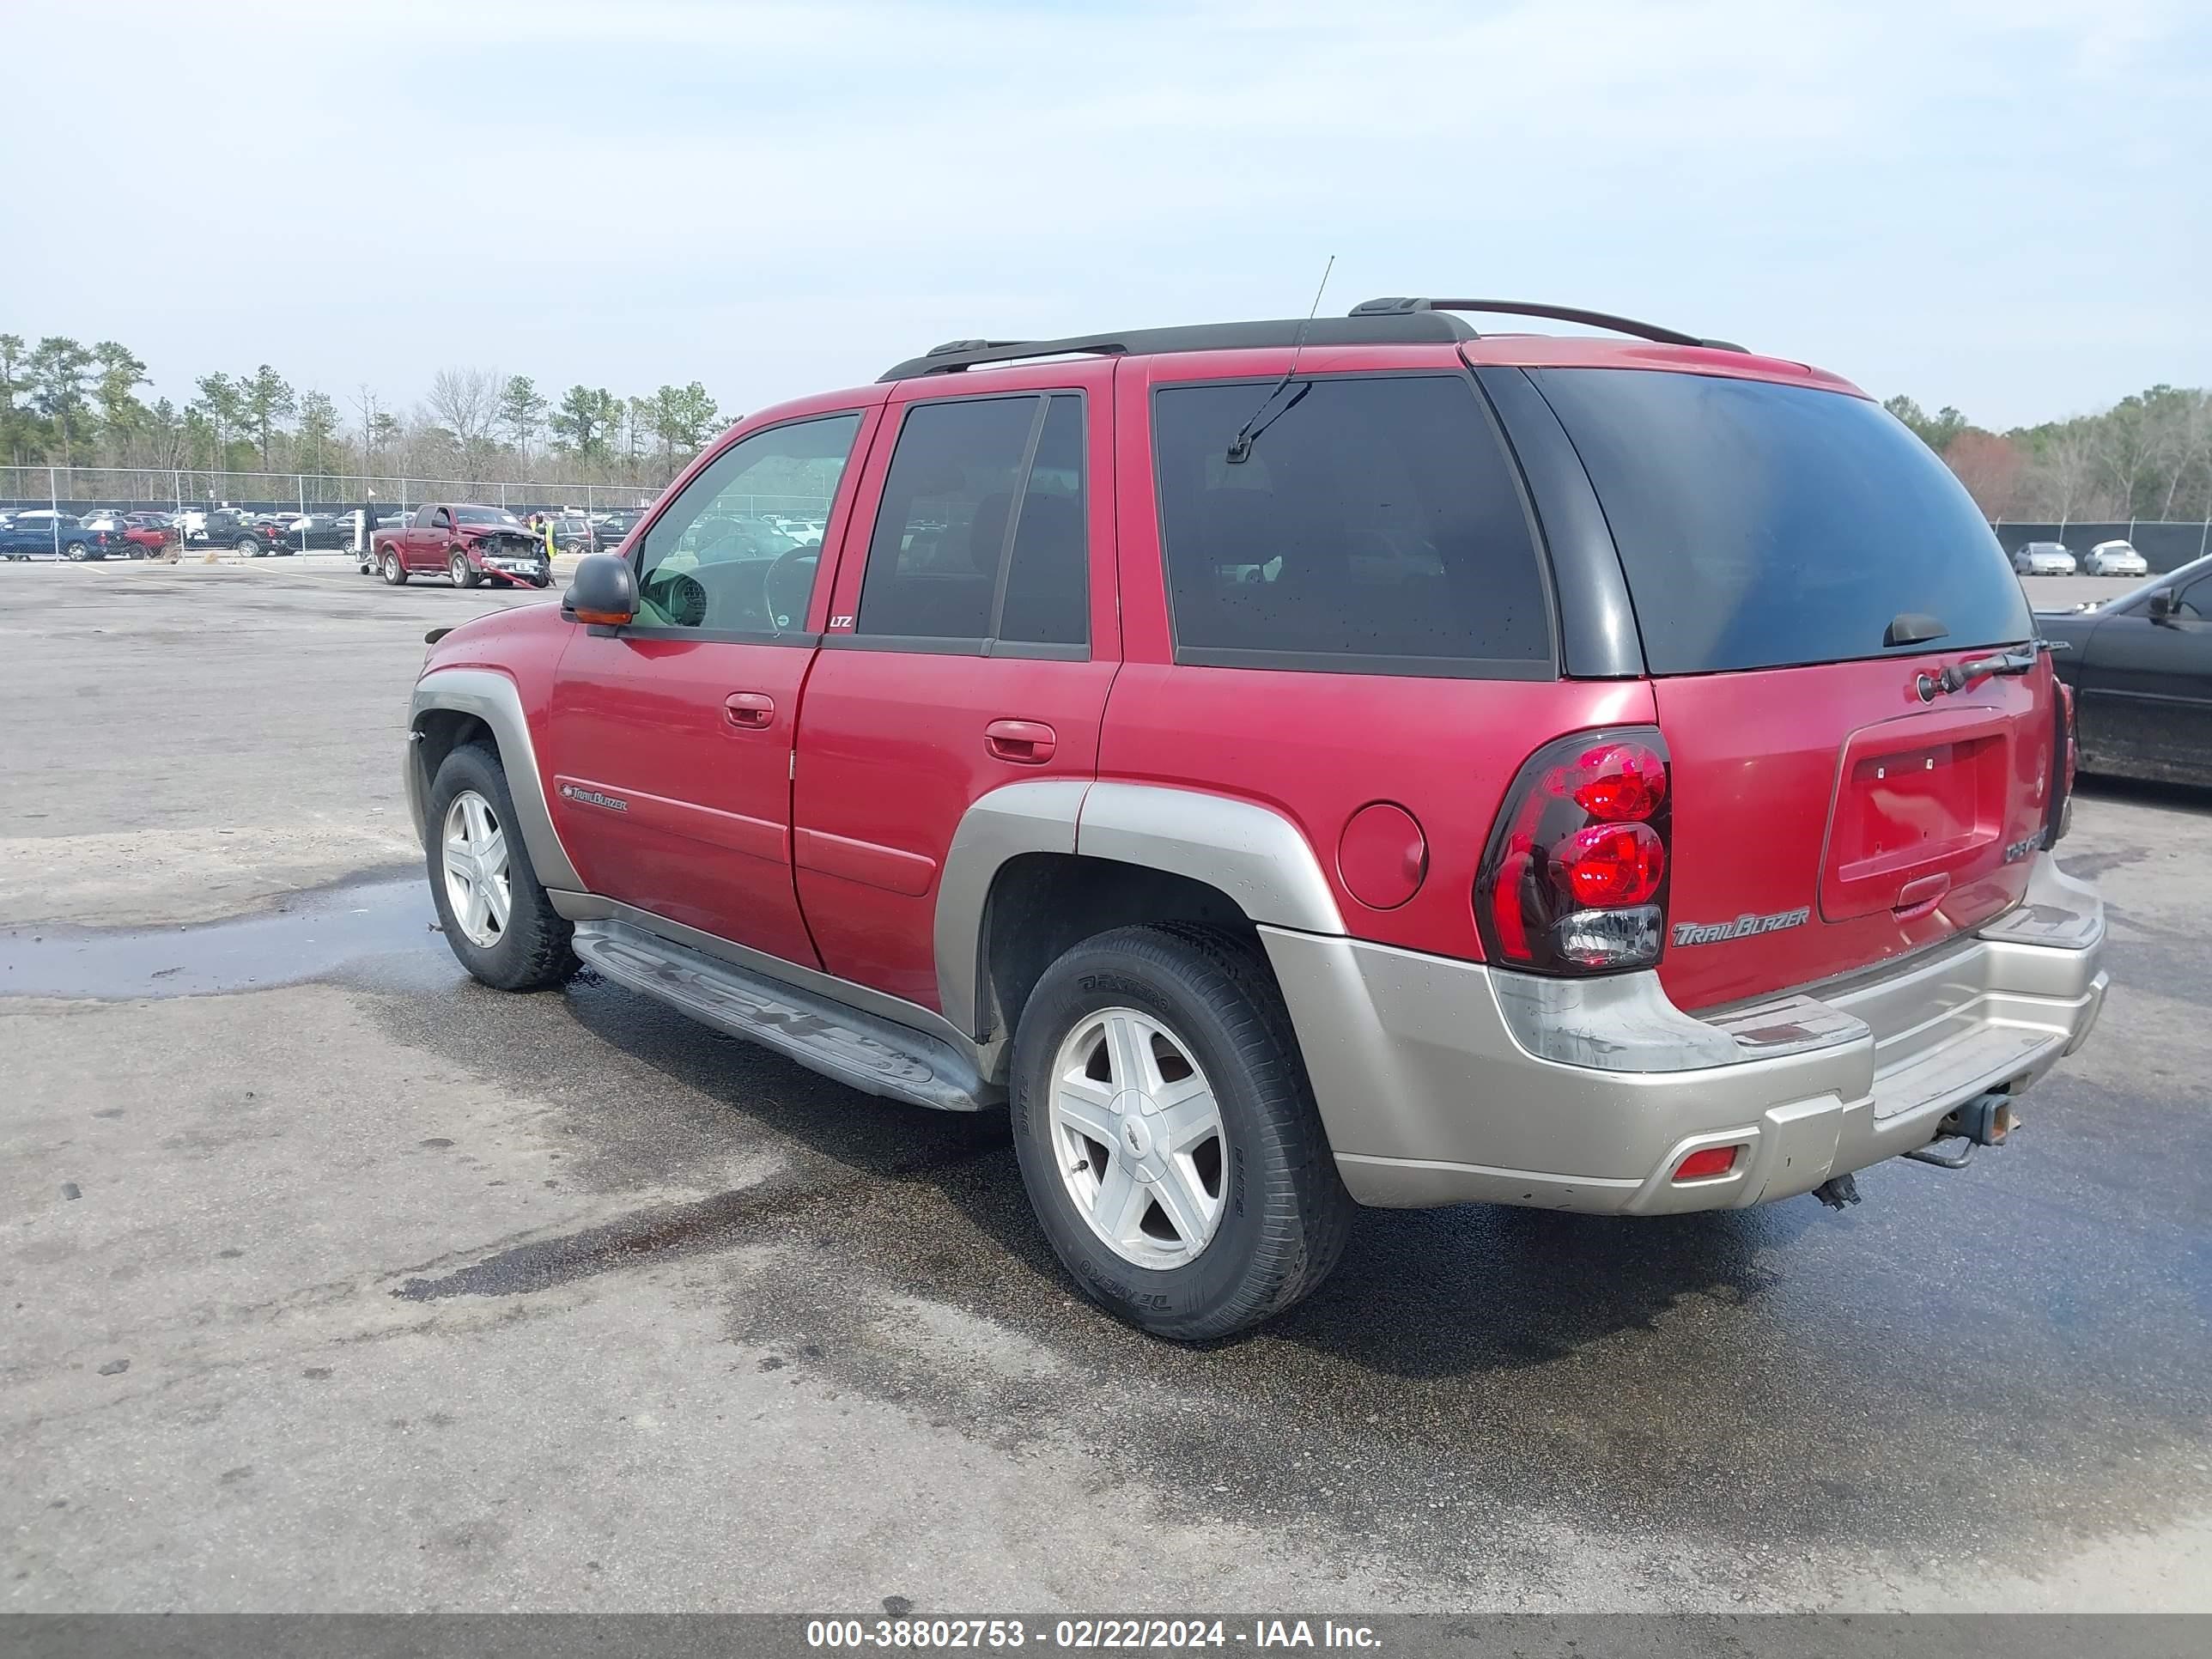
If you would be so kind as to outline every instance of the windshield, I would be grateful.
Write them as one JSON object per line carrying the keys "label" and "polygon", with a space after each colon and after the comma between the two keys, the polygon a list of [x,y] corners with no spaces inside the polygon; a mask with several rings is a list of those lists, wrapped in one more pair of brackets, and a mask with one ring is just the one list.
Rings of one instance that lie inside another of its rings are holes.
{"label": "windshield", "polygon": [[521,529],[520,521],[512,514],[502,509],[465,506],[453,508],[454,520],[459,524],[507,526]]}
{"label": "windshield", "polygon": [[1936,455],[1876,404],[1856,396],[1795,386],[1658,370],[1559,368],[1529,371],[1571,435],[1600,498],[1625,568],[1651,672],[1687,674],[1882,657],[1891,622],[1909,612],[1936,617],[1944,631],[1934,643],[1946,650],[2026,641],[2033,632],[2027,605],[2010,563],[1972,498]]}

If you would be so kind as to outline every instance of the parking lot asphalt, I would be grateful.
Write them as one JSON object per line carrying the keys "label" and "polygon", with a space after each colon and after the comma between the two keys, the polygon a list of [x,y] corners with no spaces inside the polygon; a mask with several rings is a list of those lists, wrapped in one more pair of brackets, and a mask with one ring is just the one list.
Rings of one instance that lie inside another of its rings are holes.
{"label": "parking lot asphalt", "polygon": [[1345,1265],[1315,1299],[1248,1339],[1198,1351],[1150,1342],[1073,1298],[1029,1217],[1002,1123],[879,1103],[594,980],[520,998],[467,981],[437,934],[398,781],[404,702],[427,629],[526,596],[378,584],[334,558],[246,565],[11,566],[0,576],[0,1609],[554,1609],[1037,1610],[2212,1607],[2212,797],[2089,783],[2061,861],[2106,894],[2113,986],[2099,1032],[2027,1100],[2017,1142],[1955,1174],[1897,1162],[1861,1174],[1863,1204],[1838,1215],[1804,1198],[1751,1212],[1634,1222],[1486,1208],[1362,1214]]}

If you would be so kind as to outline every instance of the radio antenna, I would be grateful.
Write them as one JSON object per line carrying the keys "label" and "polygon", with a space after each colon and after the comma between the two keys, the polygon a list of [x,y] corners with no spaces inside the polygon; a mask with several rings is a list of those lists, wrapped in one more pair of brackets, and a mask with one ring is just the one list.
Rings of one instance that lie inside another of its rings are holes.
{"label": "radio antenna", "polygon": [[1231,442],[1225,457],[1229,464],[1240,464],[1248,459],[1256,440],[1275,419],[1292,407],[1310,390],[1310,384],[1302,388],[1271,416],[1268,410],[1293,377],[1303,343],[1322,296],[1334,264],[1334,254],[1329,255],[1307,319],[1302,324],[1295,338],[1291,360],[1281,379],[1272,388]]}

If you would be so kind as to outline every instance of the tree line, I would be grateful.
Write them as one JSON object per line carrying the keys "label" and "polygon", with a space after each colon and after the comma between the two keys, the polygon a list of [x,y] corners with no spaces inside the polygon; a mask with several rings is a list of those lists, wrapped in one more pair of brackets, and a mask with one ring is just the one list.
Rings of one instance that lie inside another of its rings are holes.
{"label": "tree line", "polygon": [[2138,520],[2200,521],[2212,517],[2212,392],[2160,385],[2127,397],[2101,412],[1999,432],[1980,427],[1950,405],[1928,415],[1910,396],[1892,397],[1884,406],[1945,459],[1991,520],[2092,522]]}
{"label": "tree line", "polygon": [[[145,363],[123,343],[0,333],[0,460],[10,464],[481,480],[559,471],[562,482],[659,488],[732,420],[697,380],[633,398],[576,383],[556,398],[541,392],[532,378],[474,367],[438,370],[421,403],[404,410],[386,407],[366,385],[341,402],[321,389],[298,390],[273,367],[199,376],[186,402],[140,396],[151,386]],[[1992,520],[2069,521],[2212,519],[2212,392],[2158,385],[2097,413],[1999,432],[1981,427],[1948,404],[1930,416],[1910,396],[1892,397],[1884,406],[1944,459]]]}
{"label": "tree line", "polygon": [[698,380],[635,398],[577,383],[556,397],[542,392],[531,377],[473,367],[440,369],[422,402],[406,410],[387,407],[364,385],[342,402],[320,388],[298,389],[273,367],[199,376],[189,400],[141,395],[153,389],[145,362],[123,343],[0,333],[0,461],[10,465],[461,479],[526,478],[555,468],[562,482],[659,488],[731,421]]}

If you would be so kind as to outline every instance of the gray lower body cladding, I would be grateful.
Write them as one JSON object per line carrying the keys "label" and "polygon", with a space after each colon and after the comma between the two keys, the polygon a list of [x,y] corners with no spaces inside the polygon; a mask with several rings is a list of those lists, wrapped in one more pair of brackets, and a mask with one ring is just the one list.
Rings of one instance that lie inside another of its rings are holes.
{"label": "gray lower body cladding", "polygon": [[[1651,973],[1616,976],[1600,992],[1354,940],[1261,930],[1293,1017],[1338,1164],[1355,1199],[1392,1207],[1487,1200],[1594,1212],[1648,1214],[1744,1206],[1811,1190],[1832,1176],[1926,1146],[1950,1110],[1991,1090],[2016,1096],[2087,1037],[2104,1000],[2102,907],[2093,890],[2067,877],[2044,854],[2021,907],[1943,950],[1875,974],[1700,1018],[1675,1009]],[[1682,1182],[1671,1176],[1689,1152],[1727,1145],[1740,1150],[1726,1174]]]}
{"label": "gray lower body cladding", "polygon": [[[2086,1038],[2102,1006],[2102,907],[2094,891],[2039,854],[2021,907],[1929,955],[1745,1007],[1689,1013],[1674,1007],[1651,972],[1578,982],[1542,980],[1347,937],[1316,867],[1303,887],[1283,884],[1311,854],[1291,825],[1243,803],[1194,799],[1166,836],[1139,840],[1115,815],[1122,797],[1158,822],[1157,793],[1123,784],[1030,784],[992,823],[957,840],[940,896],[938,939],[945,1012],[923,1008],[587,893],[552,828],[527,724],[511,681],[478,668],[434,671],[417,686],[411,721],[418,734],[433,709],[482,719],[498,741],[532,861],[561,913],[579,923],[578,950],[610,976],[860,1088],[937,1108],[970,1109],[1003,1098],[1006,1035],[975,1031],[975,918],[997,862],[1022,850],[1073,850],[1182,871],[1245,899],[1288,1004],[1334,1153],[1352,1194],[1367,1204],[1410,1207],[1478,1200],[1636,1214],[1739,1206],[1814,1189],[1830,1177],[1926,1146],[1952,1109],[1994,1090],[2015,1097]],[[1726,1174],[1682,1182],[1673,1173],[1687,1152],[1719,1145],[1740,1149]],[[411,754],[405,772],[419,836],[428,769]],[[1213,851],[1227,833],[1242,865]]]}

